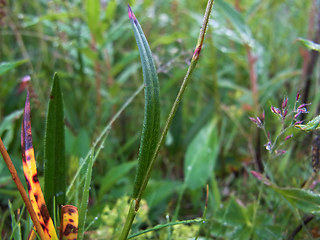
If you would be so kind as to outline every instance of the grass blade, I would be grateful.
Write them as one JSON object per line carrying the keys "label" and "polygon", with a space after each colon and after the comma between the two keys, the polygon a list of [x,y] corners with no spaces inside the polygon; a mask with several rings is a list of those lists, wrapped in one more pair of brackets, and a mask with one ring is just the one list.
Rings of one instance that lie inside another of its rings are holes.
{"label": "grass blade", "polygon": [[21,229],[20,222],[18,221],[16,221],[14,212],[13,207],[9,199],[8,204],[11,217],[11,218],[12,233],[10,239],[22,240]]}
{"label": "grass blade", "polygon": [[93,154],[89,157],[87,170],[86,174],[84,188],[82,198],[80,203],[79,212],[79,230],[78,235],[80,240],[83,239],[84,235],[85,225],[87,213],[87,209],[89,197],[90,184],[91,184],[92,169],[94,160],[94,158]]}
{"label": "grass blade", "polygon": [[143,182],[152,157],[155,151],[155,148],[159,137],[160,119],[159,87],[157,72],[153,60],[150,48],[139,23],[129,5],[128,8],[128,15],[131,22],[134,33],[139,50],[142,66],[145,89],[145,102],[144,119],[142,132],[139,153],[137,171],[134,186],[133,197],[136,198],[139,192],[143,191]]}
{"label": "grass blade", "polygon": [[47,115],[47,119],[45,136],[44,153],[44,178],[45,182],[44,189],[45,197],[50,214],[52,215],[54,207],[53,204],[53,199],[55,196],[56,206],[65,204],[66,180],[66,176],[65,147],[64,120],[63,104],[62,97],[58,75],[55,73],[53,81]]}

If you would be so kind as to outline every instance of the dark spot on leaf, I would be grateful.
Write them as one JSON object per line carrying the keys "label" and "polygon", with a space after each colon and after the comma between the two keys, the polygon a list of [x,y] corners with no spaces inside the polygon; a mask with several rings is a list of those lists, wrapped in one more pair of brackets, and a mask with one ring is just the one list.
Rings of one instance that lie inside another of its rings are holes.
{"label": "dark spot on leaf", "polygon": [[32,190],[31,189],[31,186],[29,181],[26,175],[25,176],[25,177],[27,185],[28,191]]}
{"label": "dark spot on leaf", "polygon": [[71,216],[72,214],[73,213],[77,212],[74,210],[76,209],[70,208],[69,207],[68,212]]}
{"label": "dark spot on leaf", "polygon": [[50,98],[51,100],[55,98],[54,97],[53,95],[50,95]]}
{"label": "dark spot on leaf", "polygon": [[41,207],[40,211],[45,223],[46,224],[47,224],[50,218],[47,208],[45,204],[42,204]]}
{"label": "dark spot on leaf", "polygon": [[78,232],[78,228],[71,224],[67,224],[67,225],[63,234],[66,236],[70,234],[71,233],[76,233]]}
{"label": "dark spot on leaf", "polygon": [[38,182],[38,177],[37,172],[33,177],[33,181],[34,183],[38,183],[39,181]]}
{"label": "dark spot on leaf", "polygon": [[39,195],[35,194],[34,195],[36,202],[38,202],[38,196]]}

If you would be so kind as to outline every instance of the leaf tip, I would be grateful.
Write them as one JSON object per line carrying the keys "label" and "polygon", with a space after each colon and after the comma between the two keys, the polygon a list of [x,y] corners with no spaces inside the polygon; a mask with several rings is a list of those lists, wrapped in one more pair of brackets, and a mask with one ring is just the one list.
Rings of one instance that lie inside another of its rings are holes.
{"label": "leaf tip", "polygon": [[130,20],[136,21],[136,18],[129,4],[128,5],[128,16]]}

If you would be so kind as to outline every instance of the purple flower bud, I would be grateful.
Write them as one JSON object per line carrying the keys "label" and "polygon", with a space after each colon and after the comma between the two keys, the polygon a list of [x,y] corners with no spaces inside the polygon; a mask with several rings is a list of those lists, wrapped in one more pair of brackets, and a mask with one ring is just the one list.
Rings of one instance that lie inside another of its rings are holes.
{"label": "purple flower bud", "polygon": [[280,109],[277,108],[273,106],[271,106],[271,111],[275,114],[280,115],[281,113]]}
{"label": "purple flower bud", "polygon": [[262,128],[263,123],[260,119],[259,117],[255,118],[249,117],[250,120],[254,123],[260,128]]}
{"label": "purple flower bud", "polygon": [[21,80],[21,82],[29,82],[31,79],[32,78],[28,75],[24,76]]}
{"label": "purple flower bud", "polygon": [[285,137],[285,141],[286,141],[293,137],[293,134],[292,134],[290,135],[289,135]]}
{"label": "purple flower bud", "polygon": [[283,119],[285,119],[288,112],[288,110],[286,108],[283,113]]}
{"label": "purple flower bud", "polygon": [[277,154],[281,155],[286,153],[288,151],[284,150],[277,150],[276,153]]}
{"label": "purple flower bud", "polygon": [[296,121],[294,125],[298,125],[304,122],[302,121]]}
{"label": "purple flower bud", "polygon": [[261,119],[263,123],[265,119],[265,111],[263,111],[262,114]]}
{"label": "purple flower bud", "polygon": [[258,124],[261,125],[262,125],[262,122],[258,116],[256,119]]}
{"label": "purple flower bud", "polygon": [[285,97],[282,104],[282,109],[285,109],[287,107],[288,99],[289,98]]}
{"label": "purple flower bud", "polygon": [[251,174],[257,179],[261,181],[263,178],[262,174],[258,172],[255,171],[251,171]]}
{"label": "purple flower bud", "polygon": [[302,112],[298,112],[298,113],[294,115],[294,119],[296,119],[301,113]]}
{"label": "purple flower bud", "polygon": [[306,103],[302,104],[298,107],[298,109],[303,108],[304,108],[309,105],[311,105],[311,103],[306,104]]}
{"label": "purple flower bud", "polygon": [[251,173],[254,177],[260,181],[261,181],[265,184],[269,186],[271,185],[271,182],[264,176],[260,173],[255,171],[251,171]]}
{"label": "purple flower bud", "polygon": [[300,108],[297,110],[299,114],[299,112],[302,113],[308,113],[307,109],[305,108]]}
{"label": "purple flower bud", "polygon": [[253,123],[257,124],[257,120],[255,118],[249,117],[249,118]]}
{"label": "purple flower bud", "polygon": [[296,97],[296,101],[298,101],[300,97],[300,89],[297,93]]}

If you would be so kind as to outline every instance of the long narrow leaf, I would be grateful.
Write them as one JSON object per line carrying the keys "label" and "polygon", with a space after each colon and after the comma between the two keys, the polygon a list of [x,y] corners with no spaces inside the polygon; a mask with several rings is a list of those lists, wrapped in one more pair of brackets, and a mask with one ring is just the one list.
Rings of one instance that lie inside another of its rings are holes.
{"label": "long narrow leaf", "polygon": [[23,168],[25,177],[27,184],[30,199],[34,210],[37,215],[42,226],[44,232],[48,239],[57,239],[57,235],[54,227],[53,222],[49,214],[39,182],[37,172],[33,146],[32,141],[31,123],[30,116],[30,105],[29,94],[27,91],[27,95],[24,112],[21,133],[21,142],[22,152]]}
{"label": "long narrow leaf", "polygon": [[53,82],[51,92],[48,110],[45,136],[44,153],[44,178],[45,182],[44,187],[45,198],[48,206],[49,211],[52,216],[53,212],[53,209],[55,209],[53,205],[53,198],[55,197],[56,206],[60,205],[65,204],[66,180],[66,176],[65,145],[64,122],[63,102],[62,97],[58,75],[56,73],[53,78]]}
{"label": "long narrow leaf", "polygon": [[10,201],[10,199],[8,202],[9,210],[11,217],[11,223],[12,231],[10,239],[21,240],[22,238],[21,233],[21,229],[20,222],[16,221],[14,212],[13,207]]}
{"label": "long narrow leaf", "polygon": [[159,86],[157,73],[150,49],[141,27],[130,7],[128,5],[128,15],[131,22],[134,33],[139,50],[142,66],[144,80],[145,90],[145,102],[144,119],[142,132],[139,153],[137,171],[134,186],[133,197],[136,198],[143,185],[143,180],[145,176],[152,157],[154,153],[155,149],[159,136],[160,107],[159,100]]}
{"label": "long narrow leaf", "polygon": [[91,183],[92,169],[94,160],[93,153],[89,158],[88,164],[85,181],[82,198],[79,209],[79,230],[78,235],[79,233],[79,239],[83,239],[83,237],[85,226],[87,211],[89,196],[90,185]]}

